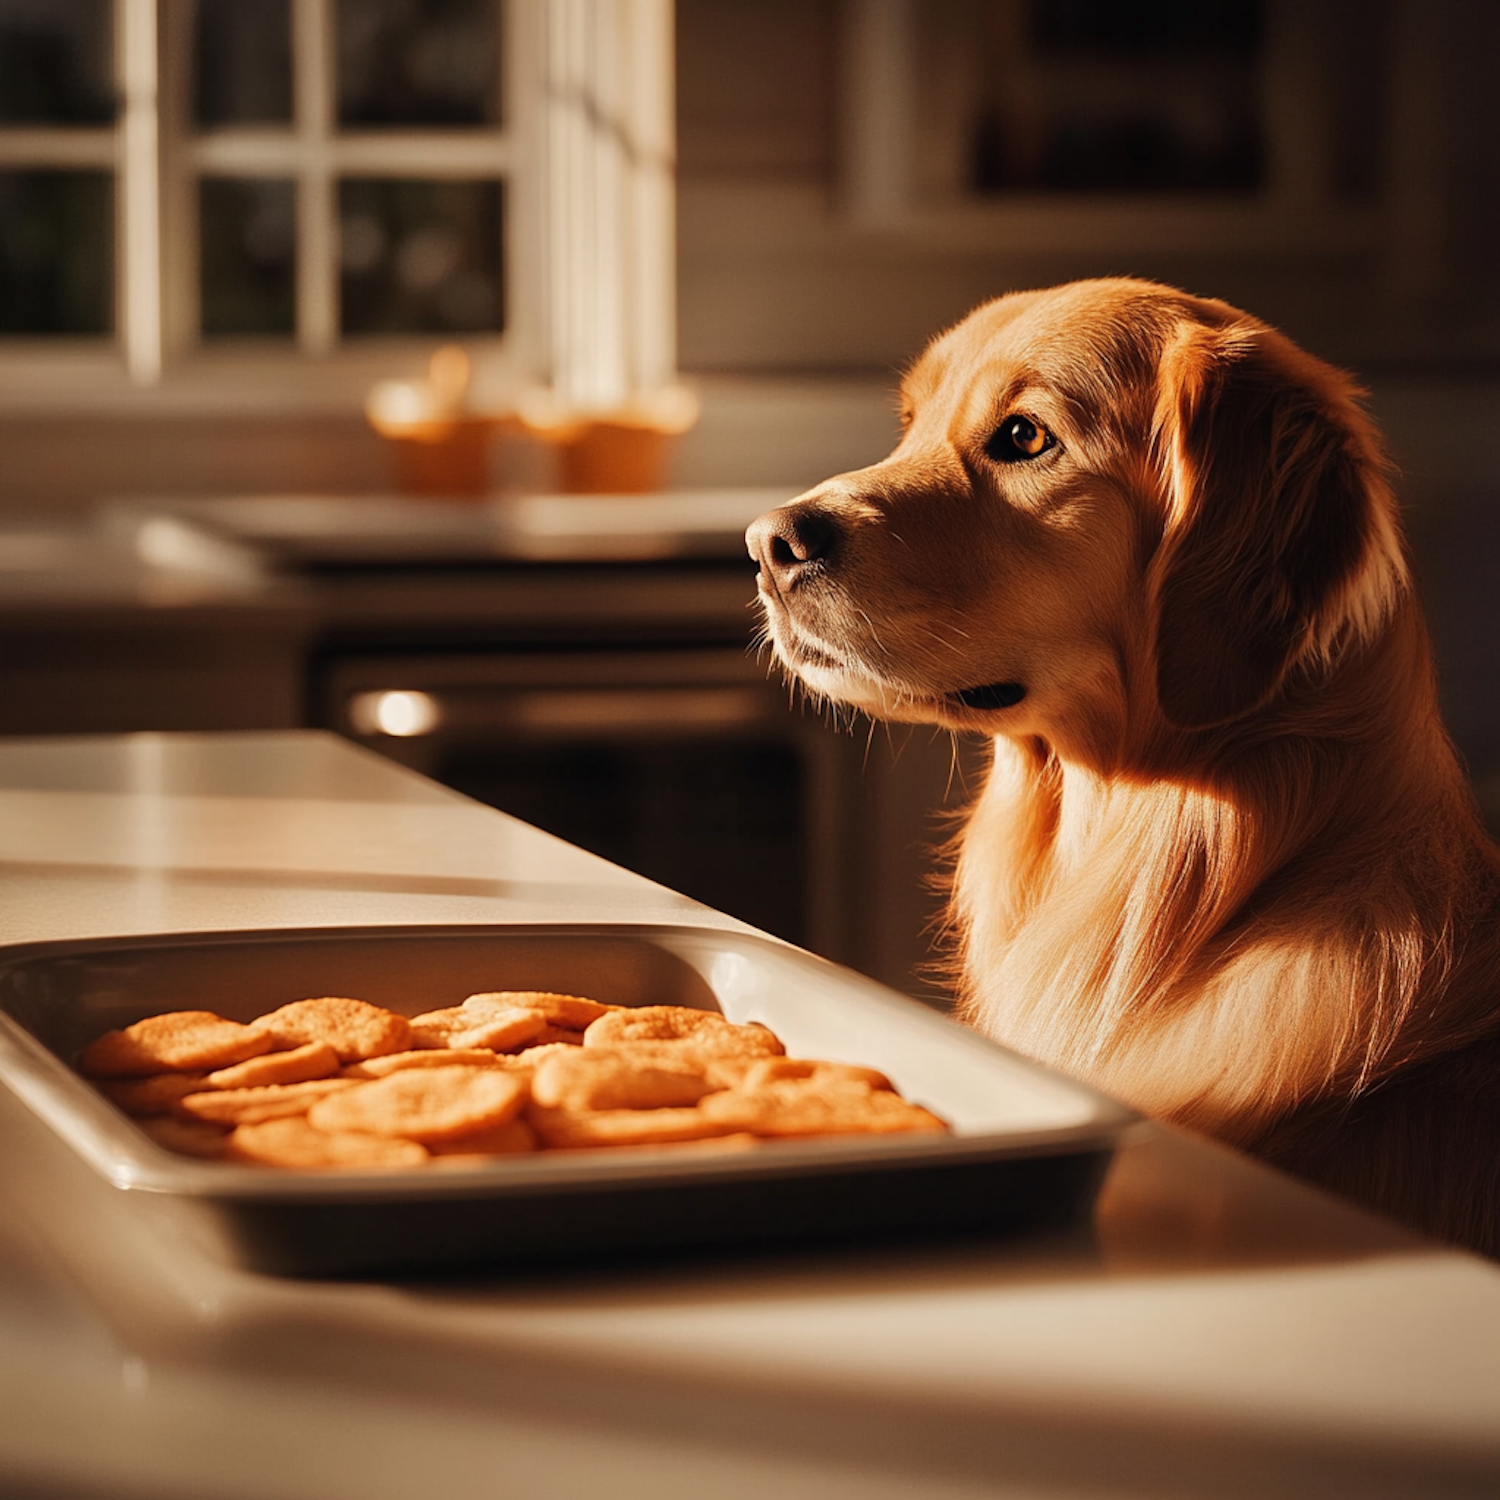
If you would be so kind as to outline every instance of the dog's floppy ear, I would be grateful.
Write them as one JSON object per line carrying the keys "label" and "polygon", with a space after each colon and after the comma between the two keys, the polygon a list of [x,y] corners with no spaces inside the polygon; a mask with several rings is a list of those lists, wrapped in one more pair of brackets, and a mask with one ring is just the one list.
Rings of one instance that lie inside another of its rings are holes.
{"label": "dog's floppy ear", "polygon": [[1403,570],[1376,431],[1357,405],[1350,382],[1263,325],[1246,322],[1215,329],[1191,324],[1168,348],[1162,361],[1156,424],[1157,453],[1166,479],[1168,507],[1163,536],[1153,567],[1157,693],[1166,718],[1185,727],[1205,727],[1237,718],[1269,700],[1297,659],[1335,641],[1344,627],[1387,609],[1351,588],[1363,566],[1373,571],[1364,589],[1389,593],[1394,577]]}

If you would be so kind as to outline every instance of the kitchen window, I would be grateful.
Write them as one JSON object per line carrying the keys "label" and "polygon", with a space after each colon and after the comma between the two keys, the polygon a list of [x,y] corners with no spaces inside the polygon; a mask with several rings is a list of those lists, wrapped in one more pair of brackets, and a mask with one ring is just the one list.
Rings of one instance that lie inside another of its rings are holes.
{"label": "kitchen window", "polygon": [[361,379],[438,342],[460,340],[509,381],[544,381],[604,404],[671,376],[671,0],[0,0],[0,363],[108,360],[144,388],[201,367],[266,372],[311,362]]}
{"label": "kitchen window", "polygon": [[351,338],[380,333],[462,337],[500,335],[504,329],[504,190],[515,165],[514,137],[506,127],[501,10],[488,0],[256,0],[195,0],[177,28],[169,5],[167,35],[186,55],[170,59],[162,97],[179,121],[167,133],[164,218],[178,227],[175,249],[196,273],[168,279],[184,296],[171,315],[199,339],[254,337],[294,339],[303,351],[318,355]]}

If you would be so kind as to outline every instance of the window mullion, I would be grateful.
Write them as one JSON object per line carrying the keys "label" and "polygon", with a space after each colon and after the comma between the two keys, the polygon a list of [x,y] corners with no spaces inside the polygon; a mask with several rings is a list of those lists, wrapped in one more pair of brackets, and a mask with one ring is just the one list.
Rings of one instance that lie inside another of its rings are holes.
{"label": "window mullion", "polygon": [[158,382],[162,368],[162,328],[159,123],[158,118],[158,33],[156,0],[115,0],[117,74],[122,102],[118,131],[119,161],[117,218],[120,240],[120,328],[128,372],[134,383],[148,385]]}
{"label": "window mullion", "polygon": [[627,306],[629,310],[633,384],[638,392],[663,390],[676,380],[675,165],[674,42],[672,4],[663,0],[631,0],[627,34],[626,115],[634,147],[629,165]]}
{"label": "window mullion", "polygon": [[35,166],[113,169],[117,166],[119,154],[116,133],[113,129],[60,129],[7,127],[0,135],[0,167],[31,167]]}
{"label": "window mullion", "polygon": [[332,23],[332,0],[293,0],[293,29],[295,129],[302,150],[297,179],[297,340],[305,354],[328,354],[338,343],[338,237],[331,146],[334,125]]}
{"label": "window mullion", "polygon": [[[319,148],[329,174],[374,175],[404,174],[437,178],[488,176],[513,172],[511,139],[503,132],[494,131],[467,135],[423,133],[344,134],[325,140]],[[239,128],[200,138],[192,146],[193,161],[198,171],[240,175],[295,175],[306,156],[305,138],[299,131],[272,127],[256,129]]]}

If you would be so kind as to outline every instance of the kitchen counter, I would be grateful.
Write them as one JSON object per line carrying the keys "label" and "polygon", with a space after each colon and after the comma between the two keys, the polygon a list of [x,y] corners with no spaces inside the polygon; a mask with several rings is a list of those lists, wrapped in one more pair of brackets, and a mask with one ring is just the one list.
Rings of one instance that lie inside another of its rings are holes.
{"label": "kitchen counter", "polygon": [[[1178,1133],[1143,1125],[1118,1154],[1092,1226],[1062,1236],[772,1255],[710,1256],[428,1282],[313,1283],[262,1278],[198,1255],[102,1188],[16,1100],[0,1095],[0,1488],[7,1496],[238,1497],[259,1500],[589,1496],[736,1497],[1201,1496],[1491,1496],[1500,1491],[1500,1267],[1430,1246],[1235,1155]],[[732,921],[322,734],[290,733],[20,741],[0,745],[0,942],[285,927],[562,920],[675,922],[734,928]]]}

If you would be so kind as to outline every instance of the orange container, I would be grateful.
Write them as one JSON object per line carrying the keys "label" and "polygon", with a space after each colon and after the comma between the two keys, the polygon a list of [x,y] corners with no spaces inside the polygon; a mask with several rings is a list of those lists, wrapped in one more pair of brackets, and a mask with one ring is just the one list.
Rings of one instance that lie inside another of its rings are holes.
{"label": "orange container", "polygon": [[557,457],[557,485],[565,493],[648,493],[664,487],[676,433],[647,425],[609,419],[596,419],[553,439]]}
{"label": "orange container", "polygon": [[405,494],[454,497],[477,497],[487,494],[491,487],[490,466],[492,441],[500,424],[492,417],[460,416],[448,420],[417,424],[402,433],[387,431],[385,435],[391,451],[397,488]]}

